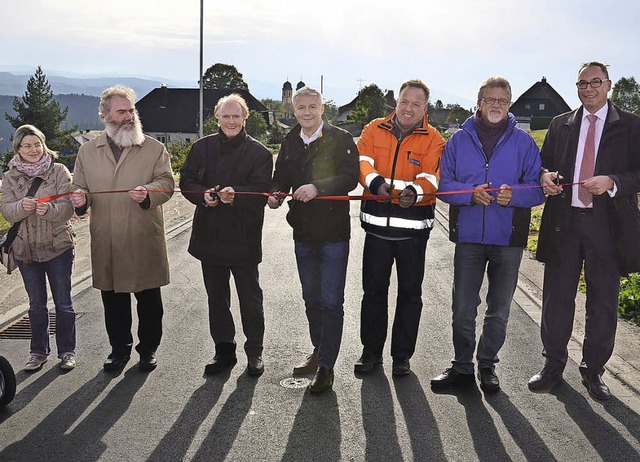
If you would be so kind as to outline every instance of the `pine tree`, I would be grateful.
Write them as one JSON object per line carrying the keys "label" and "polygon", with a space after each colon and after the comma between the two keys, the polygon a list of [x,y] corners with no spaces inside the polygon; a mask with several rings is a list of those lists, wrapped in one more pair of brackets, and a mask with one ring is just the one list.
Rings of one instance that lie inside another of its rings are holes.
{"label": "pine tree", "polygon": [[56,150],[75,147],[71,135],[77,128],[73,127],[66,129],[61,129],[61,124],[67,119],[68,107],[62,109],[59,104],[54,98],[52,89],[42,69],[38,66],[34,75],[29,78],[26,91],[22,97],[14,99],[13,106],[16,116],[5,113],[5,118],[15,128],[25,124],[33,125],[43,132],[47,139],[47,144],[51,149]]}

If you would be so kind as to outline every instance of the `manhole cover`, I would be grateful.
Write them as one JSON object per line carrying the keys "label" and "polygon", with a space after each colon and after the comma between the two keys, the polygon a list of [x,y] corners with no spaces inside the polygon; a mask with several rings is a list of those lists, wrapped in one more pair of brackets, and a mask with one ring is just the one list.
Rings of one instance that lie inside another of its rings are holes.
{"label": "manhole cover", "polygon": [[310,383],[310,379],[303,377],[290,377],[280,381],[280,385],[286,388],[292,389],[303,388],[307,387]]}

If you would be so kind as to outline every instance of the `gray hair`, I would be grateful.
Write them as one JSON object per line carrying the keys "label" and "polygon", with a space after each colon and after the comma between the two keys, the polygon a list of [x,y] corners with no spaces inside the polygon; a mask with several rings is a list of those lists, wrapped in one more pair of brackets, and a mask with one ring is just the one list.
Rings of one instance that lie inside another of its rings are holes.
{"label": "gray hair", "polygon": [[122,85],[115,85],[104,90],[102,93],[99,106],[99,115],[103,123],[106,119],[106,116],[109,114],[111,106],[111,98],[114,96],[118,96],[123,97],[129,100],[133,106],[135,106],[136,100],[136,93],[132,88]]}
{"label": "gray hair", "polygon": [[486,90],[490,88],[501,88],[507,91],[509,96],[510,101],[512,97],[512,93],[511,88],[509,81],[505,78],[501,76],[496,76],[494,77],[490,77],[483,81],[478,91],[478,101],[482,100],[486,94]]}
{"label": "gray hair", "polygon": [[217,117],[218,110],[227,102],[235,102],[239,104],[242,110],[245,120],[249,114],[249,109],[247,104],[244,98],[240,95],[236,93],[232,93],[219,99],[214,109],[214,115]]}
{"label": "gray hair", "polygon": [[303,86],[295,92],[292,96],[292,102],[295,106],[295,102],[298,97],[303,96],[315,97],[319,99],[319,100],[322,105],[323,98],[321,93],[317,90],[309,86]]}
{"label": "gray hair", "polygon": [[46,137],[43,132],[34,126],[32,125],[26,124],[17,128],[15,133],[13,137],[13,143],[14,157],[19,155],[19,149],[24,137],[29,136],[34,136],[38,137],[43,146],[43,152],[51,155],[54,159],[58,158],[58,154],[54,151],[47,147],[46,142]]}

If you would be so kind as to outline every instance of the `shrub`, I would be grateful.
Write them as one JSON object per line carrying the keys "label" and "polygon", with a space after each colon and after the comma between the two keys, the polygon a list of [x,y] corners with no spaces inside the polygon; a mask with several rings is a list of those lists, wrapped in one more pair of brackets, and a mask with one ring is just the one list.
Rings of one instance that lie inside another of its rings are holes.
{"label": "shrub", "polygon": [[636,273],[632,273],[627,277],[623,277],[621,281],[619,300],[619,313],[621,318],[629,320],[640,326],[640,274]]}

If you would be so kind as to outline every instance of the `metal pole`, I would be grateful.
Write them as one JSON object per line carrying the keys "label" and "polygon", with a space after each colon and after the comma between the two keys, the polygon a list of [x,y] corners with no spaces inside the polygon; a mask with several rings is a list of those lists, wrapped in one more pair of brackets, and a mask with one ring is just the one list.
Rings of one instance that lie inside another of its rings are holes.
{"label": "metal pole", "polygon": [[200,0],[200,49],[199,58],[200,62],[199,71],[199,113],[199,138],[203,138],[203,71],[203,6],[204,0]]}

